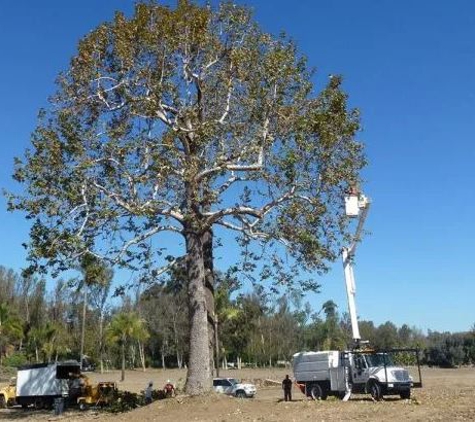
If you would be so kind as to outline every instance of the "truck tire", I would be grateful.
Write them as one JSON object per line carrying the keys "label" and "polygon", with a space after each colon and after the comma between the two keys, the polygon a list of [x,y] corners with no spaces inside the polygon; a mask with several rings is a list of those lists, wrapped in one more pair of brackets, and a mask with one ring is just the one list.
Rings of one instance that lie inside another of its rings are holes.
{"label": "truck tire", "polygon": [[43,399],[39,398],[37,398],[34,403],[34,407],[36,410],[40,410],[44,408],[45,407],[45,403],[44,403]]}
{"label": "truck tire", "polygon": [[240,390],[236,392],[235,395],[238,398],[246,398],[246,393],[242,390]]}
{"label": "truck tire", "polygon": [[400,393],[400,398],[403,399],[410,399],[411,397],[411,391],[412,390],[408,389],[403,391]]}
{"label": "truck tire", "polygon": [[79,404],[79,410],[83,411],[87,411],[89,409],[89,405],[83,401],[82,400]]}
{"label": "truck tire", "polygon": [[370,382],[369,387],[369,391],[372,397],[375,401],[381,401],[383,398],[382,388],[379,382],[373,380],[373,381]]}
{"label": "truck tire", "polygon": [[317,384],[311,384],[309,392],[310,392],[310,396],[315,400],[325,400],[327,397],[326,390],[323,389],[321,385]]}
{"label": "truck tire", "polygon": [[7,408],[7,404],[4,396],[2,394],[0,397],[0,409],[4,409]]}

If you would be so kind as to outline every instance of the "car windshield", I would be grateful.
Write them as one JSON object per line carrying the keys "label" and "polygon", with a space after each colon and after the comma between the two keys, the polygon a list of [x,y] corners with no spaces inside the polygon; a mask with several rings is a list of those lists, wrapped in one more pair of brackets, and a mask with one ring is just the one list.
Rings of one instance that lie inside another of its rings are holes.
{"label": "car windshield", "polygon": [[228,379],[231,384],[234,385],[239,384],[239,380],[231,378],[229,379]]}
{"label": "car windshield", "polygon": [[380,353],[376,354],[366,355],[366,359],[369,366],[369,367],[388,366],[392,366],[394,365],[391,358],[388,354],[384,353]]}

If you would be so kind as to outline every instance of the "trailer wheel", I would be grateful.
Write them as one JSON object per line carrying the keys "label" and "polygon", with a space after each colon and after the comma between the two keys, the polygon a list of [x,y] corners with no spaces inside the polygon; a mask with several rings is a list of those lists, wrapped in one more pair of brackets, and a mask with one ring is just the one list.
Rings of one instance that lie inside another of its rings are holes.
{"label": "trailer wheel", "polygon": [[412,390],[408,389],[403,391],[400,393],[400,398],[403,399],[410,399],[411,397],[411,391]]}
{"label": "trailer wheel", "polygon": [[79,404],[79,409],[82,411],[87,411],[89,409],[89,405],[83,401],[82,400]]}
{"label": "trailer wheel", "polygon": [[324,400],[327,398],[327,394],[325,392],[319,384],[312,384],[312,386],[310,388],[310,393],[311,397],[315,400]]}
{"label": "trailer wheel", "polygon": [[383,398],[382,389],[380,384],[376,381],[372,381],[369,386],[369,391],[372,397],[375,401],[381,401]]}
{"label": "trailer wheel", "polygon": [[44,403],[42,399],[36,399],[34,403],[34,406],[36,410],[40,410],[44,408]]}

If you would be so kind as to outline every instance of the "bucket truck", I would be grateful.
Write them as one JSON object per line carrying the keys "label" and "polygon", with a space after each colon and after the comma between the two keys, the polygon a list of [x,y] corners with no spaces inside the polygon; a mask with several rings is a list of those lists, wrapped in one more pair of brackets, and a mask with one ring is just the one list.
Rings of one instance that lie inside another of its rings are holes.
{"label": "bucket truck", "polygon": [[[403,399],[410,399],[412,387],[422,387],[418,350],[412,349],[394,349],[390,351],[375,350],[370,348],[367,341],[363,341],[360,335],[355,302],[356,289],[353,268],[353,263],[357,245],[361,239],[363,228],[370,206],[370,200],[356,189],[352,189],[349,195],[345,199],[345,212],[350,219],[358,218],[355,233],[352,237],[349,246],[343,248],[342,255],[349,314],[351,322],[352,334],[352,345],[348,351],[331,351],[301,352],[293,355],[293,368],[295,380],[304,394],[315,399],[325,399],[330,395],[336,396],[347,402],[352,393],[370,393],[375,401],[382,400],[384,395],[398,395]],[[395,365],[392,359],[393,353],[414,353],[418,368],[419,382],[414,382],[407,369]]]}

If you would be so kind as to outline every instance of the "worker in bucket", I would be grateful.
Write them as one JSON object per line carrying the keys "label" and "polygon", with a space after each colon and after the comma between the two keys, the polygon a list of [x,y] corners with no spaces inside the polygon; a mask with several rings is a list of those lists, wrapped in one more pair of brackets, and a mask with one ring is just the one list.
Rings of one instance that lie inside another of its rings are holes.
{"label": "worker in bucket", "polygon": [[284,392],[284,400],[287,401],[292,401],[292,381],[289,377],[289,375],[286,375],[285,379],[282,382],[282,388]]}
{"label": "worker in bucket", "polygon": [[152,401],[153,383],[153,381],[150,381],[146,389],[145,390],[145,404],[150,404]]}

